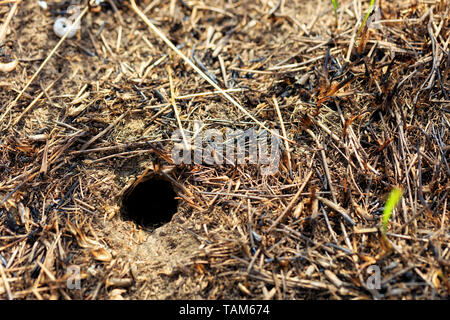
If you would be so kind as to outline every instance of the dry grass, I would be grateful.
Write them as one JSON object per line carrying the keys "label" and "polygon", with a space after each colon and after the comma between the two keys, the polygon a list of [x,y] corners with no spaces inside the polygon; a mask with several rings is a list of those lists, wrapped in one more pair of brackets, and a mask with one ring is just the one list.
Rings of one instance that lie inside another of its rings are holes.
{"label": "dry grass", "polygon": [[[447,1],[382,1],[380,27],[366,29],[359,40],[354,38],[368,4],[364,1],[340,1],[337,27],[331,1],[138,1],[137,6],[179,51],[172,50],[142,19],[128,1],[108,0],[99,8],[91,8],[80,18],[82,27],[74,39],[60,39],[51,30],[57,13],[69,4],[52,4],[47,12],[39,8],[36,1],[19,1],[0,50],[0,63],[10,63],[16,56],[20,61],[13,71],[0,73],[0,297],[6,299],[431,299],[445,299],[449,295],[450,233],[448,220],[449,166],[449,8]],[[207,129],[280,129],[285,149],[278,173],[265,177],[256,165],[173,165],[171,134],[180,127],[193,133],[195,120],[201,120]],[[155,230],[141,227],[120,217],[121,198],[129,186],[154,173],[172,181],[179,198],[179,208],[171,222]],[[386,242],[380,235],[382,206],[393,186],[402,186],[405,192],[390,221]],[[367,288],[368,268],[374,264],[381,268],[381,289]],[[81,289],[68,289],[71,265],[81,269]],[[5,22],[14,3],[0,3],[0,22]],[[180,56],[181,52],[200,69],[195,70]],[[80,9],[88,8],[85,0]]]}

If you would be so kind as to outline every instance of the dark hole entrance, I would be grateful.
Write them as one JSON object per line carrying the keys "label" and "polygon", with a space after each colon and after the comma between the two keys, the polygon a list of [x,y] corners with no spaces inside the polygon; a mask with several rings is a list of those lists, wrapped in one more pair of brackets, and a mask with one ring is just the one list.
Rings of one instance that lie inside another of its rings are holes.
{"label": "dark hole entrance", "polygon": [[177,210],[178,201],[175,199],[176,194],[171,183],[170,182],[158,177],[152,177],[131,187],[125,192],[122,204],[122,215],[124,219],[133,221],[143,227],[157,227],[169,222]]}

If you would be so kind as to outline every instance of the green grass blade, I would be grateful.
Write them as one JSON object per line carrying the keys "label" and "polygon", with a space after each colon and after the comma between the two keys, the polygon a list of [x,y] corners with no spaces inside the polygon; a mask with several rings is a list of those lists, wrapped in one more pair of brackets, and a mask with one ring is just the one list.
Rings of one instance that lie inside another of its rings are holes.
{"label": "green grass blade", "polygon": [[338,0],[332,0],[333,7],[334,9],[335,19],[336,27],[338,24],[338,16],[337,12],[338,8]]}
{"label": "green grass blade", "polygon": [[332,0],[332,2],[334,9],[335,13],[337,13],[338,5],[338,1],[336,0]]}
{"label": "green grass blade", "polygon": [[372,12],[375,1],[376,0],[371,0],[371,2],[369,8],[363,21],[357,33],[356,39],[357,37],[358,39],[366,23],[368,18]]}
{"label": "green grass blade", "polygon": [[403,193],[403,189],[399,188],[394,188],[389,195],[389,196],[385,205],[383,213],[383,218],[382,222],[383,226],[383,234],[386,234],[387,230],[387,225],[394,209],[401,198]]}

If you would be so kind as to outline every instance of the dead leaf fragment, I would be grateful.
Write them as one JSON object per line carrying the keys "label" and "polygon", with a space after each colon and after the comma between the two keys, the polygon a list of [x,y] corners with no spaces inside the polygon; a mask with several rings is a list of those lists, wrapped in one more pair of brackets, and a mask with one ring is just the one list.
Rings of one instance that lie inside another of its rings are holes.
{"label": "dead leaf fragment", "polygon": [[333,272],[329,270],[325,270],[325,275],[335,286],[339,288],[342,287],[343,283]]}
{"label": "dead leaf fragment", "polygon": [[132,285],[132,279],[130,278],[111,278],[106,280],[106,285],[105,283],[106,288],[111,287],[120,287],[124,288],[129,287]]}
{"label": "dead leaf fragment", "polygon": [[95,249],[91,250],[91,253],[93,256],[97,261],[108,262],[112,260],[112,256],[110,252],[103,248],[97,248],[99,249]]}
{"label": "dead leaf fragment", "polygon": [[126,293],[126,290],[124,289],[113,289],[110,294],[109,296],[109,300],[124,300],[122,294]]}
{"label": "dead leaf fragment", "polygon": [[245,294],[250,296],[251,294],[251,293],[242,283],[238,283],[238,287],[241,291],[242,292]]}

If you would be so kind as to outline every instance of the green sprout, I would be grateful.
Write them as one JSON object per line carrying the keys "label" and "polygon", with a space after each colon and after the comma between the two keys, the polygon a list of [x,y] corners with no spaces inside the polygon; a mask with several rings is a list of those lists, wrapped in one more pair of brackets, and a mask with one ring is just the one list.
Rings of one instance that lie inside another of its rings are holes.
{"label": "green sprout", "polygon": [[[372,12],[375,1],[376,0],[371,0],[371,2],[369,8],[361,25],[357,33],[356,39],[357,37],[358,39],[368,19]],[[333,3],[334,5],[334,0]]]}
{"label": "green sprout", "polygon": [[403,193],[403,188],[399,188],[395,187],[391,192],[384,207],[382,223],[383,225],[383,234],[385,235],[387,231],[387,225],[394,209],[401,198]]}
{"label": "green sprout", "polygon": [[331,0],[333,5],[335,17],[336,23],[336,27],[338,24],[338,16],[337,12],[338,8],[338,1],[336,0]]}

